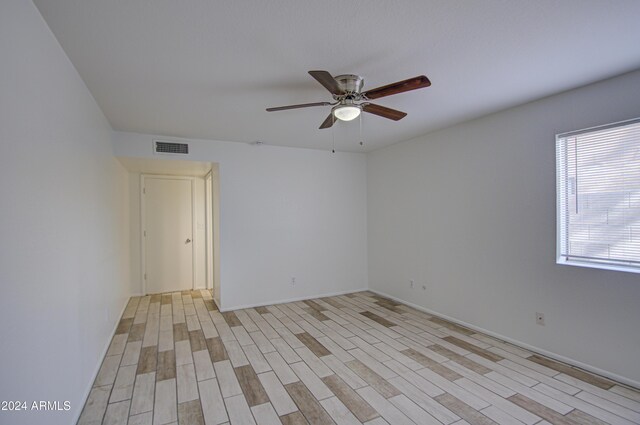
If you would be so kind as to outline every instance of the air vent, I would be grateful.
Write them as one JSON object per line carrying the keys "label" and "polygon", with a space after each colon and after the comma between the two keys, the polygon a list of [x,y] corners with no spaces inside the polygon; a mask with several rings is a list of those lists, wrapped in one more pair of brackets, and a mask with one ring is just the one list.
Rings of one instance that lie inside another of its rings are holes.
{"label": "air vent", "polygon": [[156,140],[154,143],[154,152],[161,154],[189,154],[189,145],[185,143],[181,143],[161,141]]}

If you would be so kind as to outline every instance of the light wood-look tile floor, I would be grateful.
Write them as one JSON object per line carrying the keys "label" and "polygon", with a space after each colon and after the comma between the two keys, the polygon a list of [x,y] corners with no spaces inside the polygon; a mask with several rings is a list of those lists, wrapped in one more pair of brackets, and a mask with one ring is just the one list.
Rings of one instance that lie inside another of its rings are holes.
{"label": "light wood-look tile floor", "polygon": [[127,306],[79,420],[79,424],[179,425],[256,424],[421,424],[627,424],[640,423],[640,392],[533,353],[367,292],[221,313],[217,310],[208,291],[188,291],[132,298]]}

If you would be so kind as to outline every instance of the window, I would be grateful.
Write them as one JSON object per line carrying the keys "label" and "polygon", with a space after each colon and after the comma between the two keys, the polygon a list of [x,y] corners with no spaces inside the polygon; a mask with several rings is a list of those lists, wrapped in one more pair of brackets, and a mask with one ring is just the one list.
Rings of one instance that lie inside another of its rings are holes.
{"label": "window", "polygon": [[640,273],[640,118],[619,123],[556,135],[557,178],[558,263],[636,272]]}

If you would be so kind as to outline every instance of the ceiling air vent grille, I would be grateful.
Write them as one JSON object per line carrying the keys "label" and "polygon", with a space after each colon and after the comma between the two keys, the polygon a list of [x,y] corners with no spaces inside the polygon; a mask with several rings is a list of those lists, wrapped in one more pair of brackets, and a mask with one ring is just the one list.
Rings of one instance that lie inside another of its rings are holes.
{"label": "ceiling air vent grille", "polygon": [[189,154],[189,145],[185,143],[181,143],[161,141],[154,141],[154,152],[161,154]]}

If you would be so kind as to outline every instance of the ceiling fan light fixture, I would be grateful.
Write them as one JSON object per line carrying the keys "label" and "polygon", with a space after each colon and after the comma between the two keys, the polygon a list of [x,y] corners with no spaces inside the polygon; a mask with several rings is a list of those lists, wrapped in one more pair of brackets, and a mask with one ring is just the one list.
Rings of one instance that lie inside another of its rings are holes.
{"label": "ceiling fan light fixture", "polygon": [[343,121],[350,121],[356,118],[360,115],[362,109],[358,106],[350,105],[346,105],[342,106],[338,106],[334,108],[333,113],[336,118]]}
{"label": "ceiling fan light fixture", "polygon": [[[320,125],[319,129],[331,128],[337,120],[344,121],[351,121],[361,116],[362,111],[388,119],[397,121],[405,117],[406,113],[379,105],[367,102],[372,99],[376,99],[418,89],[429,87],[431,83],[429,79],[422,75],[362,92],[364,81],[362,77],[352,74],[339,75],[334,77],[329,72],[320,70],[313,70],[308,73],[330,92],[335,102],[318,102],[266,108],[268,112],[280,111],[319,106],[333,106],[331,112]],[[359,104],[355,102],[365,102]]]}

